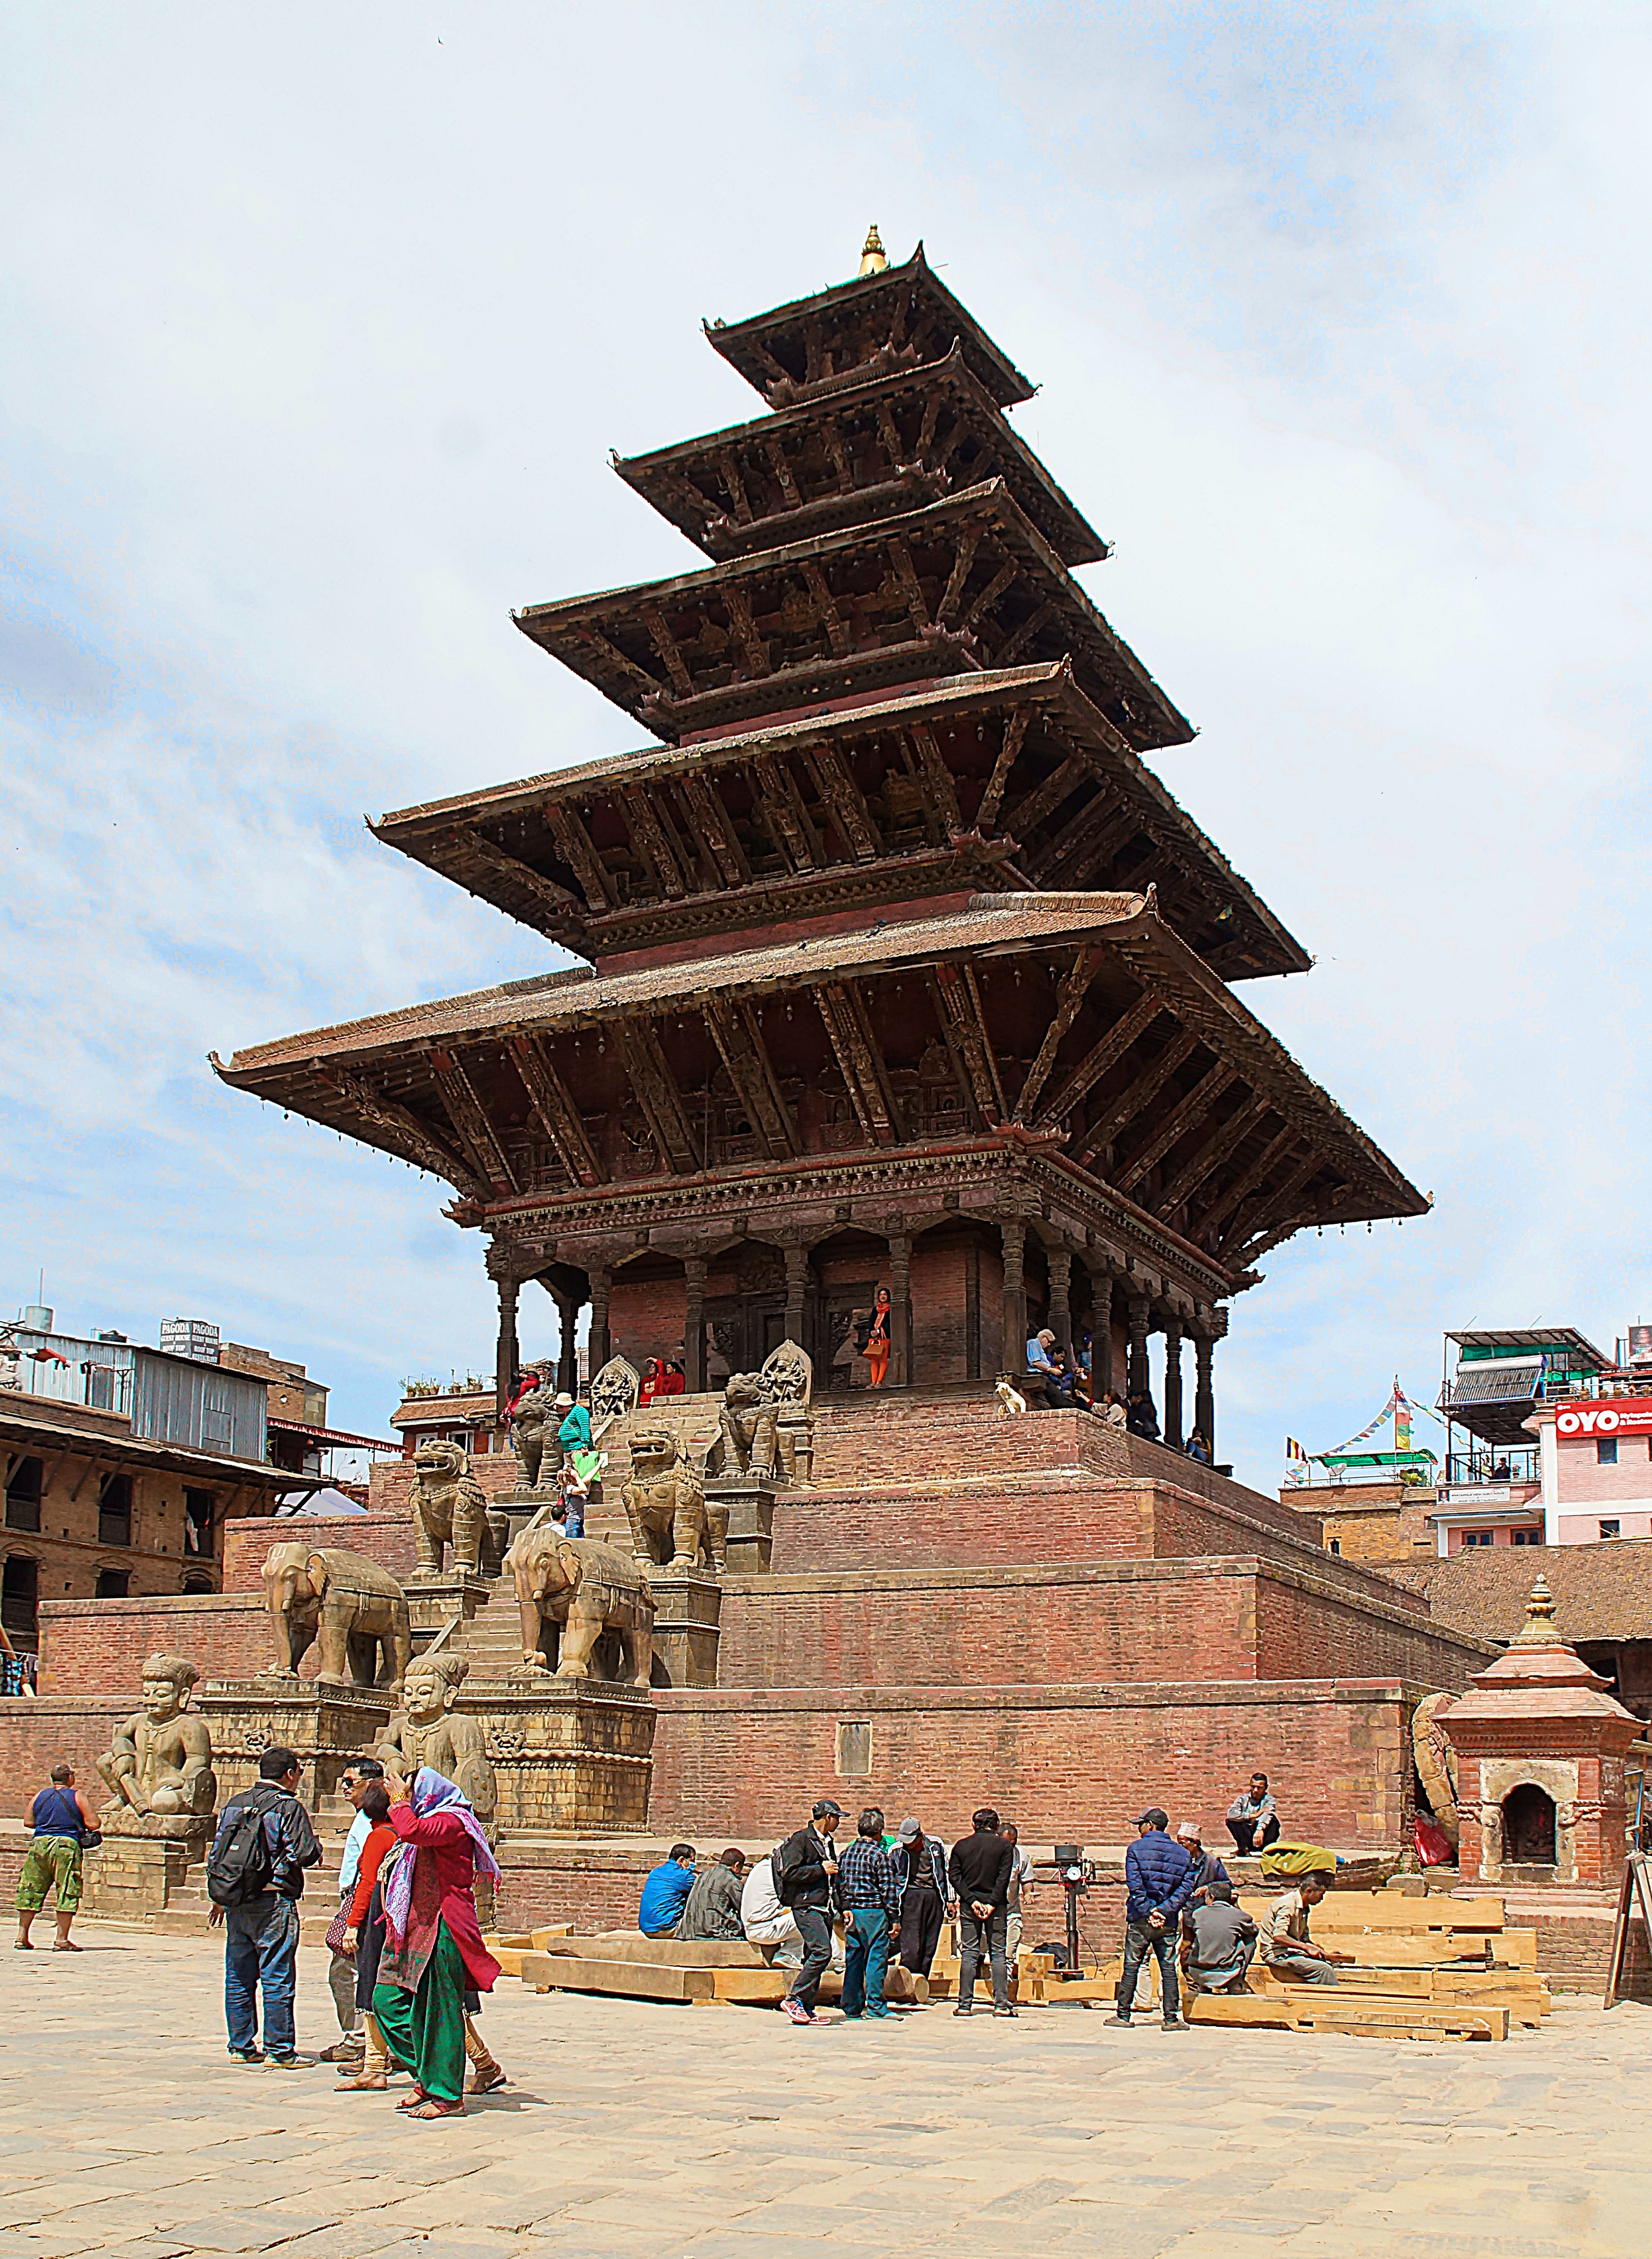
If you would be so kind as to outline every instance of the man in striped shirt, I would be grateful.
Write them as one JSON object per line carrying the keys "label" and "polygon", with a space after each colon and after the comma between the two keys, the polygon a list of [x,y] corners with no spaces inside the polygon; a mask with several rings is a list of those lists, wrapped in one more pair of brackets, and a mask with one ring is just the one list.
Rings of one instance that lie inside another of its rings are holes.
{"label": "man in striped shirt", "polygon": [[891,2017],[883,1995],[890,1945],[899,1937],[902,1882],[896,1859],[883,1845],[885,1815],[880,1809],[868,1807],[858,1815],[856,1841],[843,1852],[837,1875],[838,1899],[846,1924],[845,1963],[841,2004],[846,2019]]}

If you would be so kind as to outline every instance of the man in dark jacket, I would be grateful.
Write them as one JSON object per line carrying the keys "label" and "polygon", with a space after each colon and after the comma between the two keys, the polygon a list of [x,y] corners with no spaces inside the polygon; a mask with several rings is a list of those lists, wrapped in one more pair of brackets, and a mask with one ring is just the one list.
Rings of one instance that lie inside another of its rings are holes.
{"label": "man in dark jacket", "polygon": [[954,1846],[949,1866],[949,1880],[958,1904],[961,1936],[959,1996],[955,2015],[972,2014],[975,1978],[984,1950],[991,1964],[995,2016],[1014,2016],[1015,2012],[1009,2001],[1006,1949],[1008,1896],[1014,1860],[1013,1848],[1000,1832],[999,1814],[986,1806],[972,1814],[972,1834]]}
{"label": "man in dark jacket", "polygon": [[908,1817],[900,1823],[895,1856],[902,1886],[900,1923],[901,1966],[928,1978],[937,1949],[950,1895],[945,1846],[936,1838],[925,1834],[916,1818]]}
{"label": "man in dark jacket", "polygon": [[260,1811],[268,1871],[267,1888],[239,1904],[212,1911],[225,1925],[225,2005],[229,2053],[242,2063],[259,2063],[266,2060],[258,2041],[258,1995],[261,1986],[265,2047],[276,2067],[289,2070],[302,2067],[296,2053],[295,2003],[297,1950],[301,1928],[297,1902],[303,1893],[303,1870],[319,1863],[322,1855],[310,1817],[296,1794],[302,1778],[301,1760],[292,1749],[275,1746],[261,1755],[259,1782],[229,1799],[219,1816],[214,1845],[233,1832],[243,1811]]}
{"label": "man in dark jacket", "polygon": [[1126,1859],[1127,1897],[1124,1963],[1113,2023],[1129,2025],[1138,1973],[1150,1952],[1157,1959],[1165,2029],[1183,2029],[1175,1949],[1180,1911],[1193,1893],[1196,1871],[1186,1850],[1169,1837],[1167,1813],[1153,1806],[1137,1818],[1138,1842],[1129,1847]]}
{"label": "man in dark jacket", "polygon": [[797,1922],[804,1955],[783,2005],[788,2018],[796,2025],[823,2022],[815,2012],[821,1979],[830,1964],[832,1955],[832,1913],[835,1903],[837,1861],[833,1835],[843,1809],[831,1799],[820,1799],[813,1807],[811,1824],[786,1840],[774,1857],[776,1893]]}

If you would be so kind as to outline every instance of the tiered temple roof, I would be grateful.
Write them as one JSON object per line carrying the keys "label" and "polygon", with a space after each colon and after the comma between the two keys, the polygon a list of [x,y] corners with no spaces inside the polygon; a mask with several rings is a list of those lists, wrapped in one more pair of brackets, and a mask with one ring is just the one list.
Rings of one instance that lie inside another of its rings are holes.
{"label": "tiered temple roof", "polygon": [[1233,995],[1230,982],[1307,967],[1306,953],[1143,763],[1144,752],[1186,742],[1193,731],[1071,574],[1107,550],[1004,418],[1033,388],[928,268],[914,258],[708,336],[770,403],[765,417],[616,465],[621,474],[715,560],[704,570],[521,611],[517,626],[667,744],[392,813],[377,836],[590,962],[581,967],[263,1045],[216,1065],[227,1080],[435,1171],[456,1187],[455,1220],[488,1230],[502,1303],[530,1276],[594,1302],[594,1355],[605,1347],[609,1293],[637,1251],[669,1249],[687,1266],[691,1386],[696,1360],[694,1284],[717,1248],[751,1236],[786,1247],[787,1325],[808,1321],[810,1252],[843,1230],[883,1236],[895,1253],[897,1378],[910,1366],[905,1270],[914,1241],[936,1226],[1002,1234],[1005,1355],[1039,1263],[1065,1314],[1072,1259],[1089,1275],[1100,1327],[1114,1283],[1130,1312],[1132,1358],[1150,1325],[1215,1338],[1220,1300],[1253,1281],[1258,1255],[1304,1225],[1421,1213],[1427,1203]]}

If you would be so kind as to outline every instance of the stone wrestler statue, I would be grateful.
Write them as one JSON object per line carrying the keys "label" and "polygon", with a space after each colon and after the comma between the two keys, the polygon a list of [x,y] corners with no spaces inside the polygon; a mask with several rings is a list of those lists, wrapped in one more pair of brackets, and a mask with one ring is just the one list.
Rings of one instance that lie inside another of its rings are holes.
{"label": "stone wrestler statue", "polygon": [[485,1826],[491,1822],[497,1800],[494,1769],[487,1753],[483,1725],[477,1718],[456,1714],[455,1705],[469,1665],[464,1657],[438,1655],[413,1660],[407,1670],[400,1708],[391,1718],[374,1754],[410,1781],[420,1765],[428,1765],[458,1785]]}
{"label": "stone wrestler statue", "polygon": [[142,1666],[142,1707],[116,1729],[110,1751],[96,1764],[101,1777],[121,1802],[121,1809],[103,1824],[118,1829],[124,1818],[206,1816],[214,1810],[217,1791],[209,1729],[203,1719],[185,1710],[189,1694],[201,1675],[194,1664],[176,1656],[153,1655]]}

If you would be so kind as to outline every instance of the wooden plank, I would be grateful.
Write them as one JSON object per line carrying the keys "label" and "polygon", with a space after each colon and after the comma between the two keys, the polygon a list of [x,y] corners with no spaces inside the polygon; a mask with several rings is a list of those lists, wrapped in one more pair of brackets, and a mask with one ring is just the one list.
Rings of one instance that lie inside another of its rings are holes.
{"label": "wooden plank", "polygon": [[[1463,1900],[1436,1892],[1421,1898],[1398,1892],[1330,1891],[1311,1912],[1314,1928],[1347,1928],[1405,1931],[1502,1931],[1505,1926],[1502,1899],[1488,1897]],[[1274,1891],[1243,1892],[1240,1902],[1253,1913],[1293,1885],[1285,1878]]]}
{"label": "wooden plank", "polygon": [[628,1962],[635,1964],[709,1969],[725,1968],[765,1969],[769,1963],[759,1948],[744,1941],[681,1941],[669,1937],[651,1939],[634,1930],[565,1935],[552,1939],[545,1949],[554,1955]]}
{"label": "wooden plank", "polygon": [[713,1999],[718,2002],[777,2006],[785,1997],[794,1972],[789,1969],[768,1970],[719,1969],[712,1970]]}
{"label": "wooden plank", "polygon": [[1188,2020],[1193,2023],[1299,2030],[1337,2031],[1351,2036],[1403,2037],[1470,2037],[1506,2041],[1509,2020],[1507,2008],[1464,2008],[1369,1996],[1356,1999],[1337,1999],[1335,1988],[1300,1986],[1288,1992],[1195,1996],[1187,2005]]}
{"label": "wooden plank", "polygon": [[707,1968],[669,1967],[613,1959],[584,1959],[564,1954],[532,1953],[522,1956],[521,1980],[540,1992],[564,1989],[609,1996],[683,2002],[713,1999],[716,1972]]}
{"label": "wooden plank", "polygon": [[530,1942],[536,1950],[545,1950],[552,1942],[572,1935],[573,1929],[573,1923],[548,1925],[535,1928],[530,1934]]}

